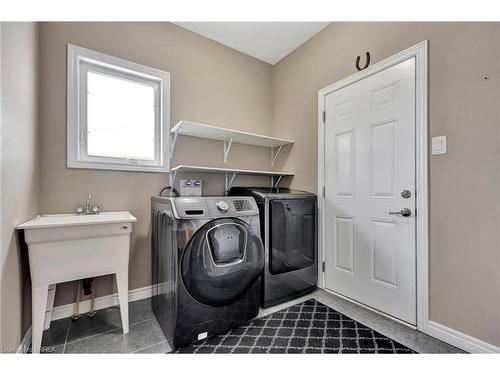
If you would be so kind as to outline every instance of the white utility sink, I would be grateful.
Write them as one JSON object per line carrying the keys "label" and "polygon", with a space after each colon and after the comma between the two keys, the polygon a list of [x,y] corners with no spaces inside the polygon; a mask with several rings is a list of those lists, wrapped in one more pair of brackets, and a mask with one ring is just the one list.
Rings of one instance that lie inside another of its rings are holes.
{"label": "white utility sink", "polygon": [[133,222],[138,221],[130,212],[105,212],[95,215],[79,215],[73,214],[41,215],[16,227],[25,230],[25,240],[28,246],[30,268],[32,283],[32,346],[33,352],[39,352],[44,326],[48,327],[50,323],[50,312],[45,325],[46,311],[51,312],[55,293],[55,284],[72,280],[76,280],[110,274],[116,274],[117,284],[123,329],[124,333],[128,333],[128,276],[130,237]]}

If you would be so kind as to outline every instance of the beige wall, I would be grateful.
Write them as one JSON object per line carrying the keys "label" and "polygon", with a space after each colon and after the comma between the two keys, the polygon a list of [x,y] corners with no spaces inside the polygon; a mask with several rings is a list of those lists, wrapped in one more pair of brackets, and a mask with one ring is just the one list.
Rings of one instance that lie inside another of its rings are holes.
{"label": "beige wall", "polygon": [[1,79],[1,104],[0,153],[1,167],[0,190],[1,194],[0,271],[1,280],[0,301],[0,351],[11,351],[17,348],[26,330],[30,325],[30,296],[29,273],[26,266],[26,249],[17,245],[23,241],[18,241],[14,226],[38,214],[38,189],[39,185],[38,162],[38,108],[37,104],[38,78],[37,70],[38,50],[38,25],[31,23],[3,23],[1,25]]}
{"label": "beige wall", "polygon": [[317,94],[318,90],[355,72],[354,62],[357,55],[371,51],[372,64],[424,40],[429,39],[429,136],[448,135],[448,155],[430,157],[430,319],[500,347],[500,126],[499,121],[500,23],[333,23],[273,67],[273,135],[295,139],[296,143],[282,166],[297,173],[291,186],[313,191],[317,190]]}
{"label": "beige wall", "polygon": [[[150,198],[168,183],[168,174],[98,171],[66,168],[66,44],[70,43],[167,71],[171,73],[171,126],[182,120],[191,120],[224,127],[269,134],[271,130],[272,69],[270,65],[228,48],[169,23],[42,23],[40,27],[41,123],[40,147],[41,151],[41,213],[71,212],[83,201],[87,193],[91,193],[104,210],[129,210],[139,219],[133,230],[130,263],[130,288],[134,289],[150,285]],[[186,137],[179,139],[173,164],[194,164],[224,166],[222,143],[196,140]],[[269,153],[255,147],[233,145],[227,166],[257,169],[269,166]],[[204,175],[205,194],[223,194],[224,177]],[[56,305],[73,302],[74,284],[58,286]],[[96,295],[106,295],[114,289],[114,280],[109,277],[99,278]],[[237,178],[237,182],[270,184],[267,179]]]}
{"label": "beige wall", "polygon": [[[429,78],[429,119],[431,136],[446,134],[449,140],[449,155],[430,158],[431,261],[430,268],[431,319],[496,345],[500,345],[500,193],[500,136],[498,122],[500,25],[494,24],[420,23],[333,23],[309,41],[273,67],[167,23],[43,23],[40,27],[41,120],[40,153],[41,180],[40,191],[41,213],[71,212],[89,191],[105,210],[130,209],[140,221],[135,225],[131,251],[130,288],[146,287],[150,282],[149,231],[149,198],[168,182],[168,175],[151,173],[72,170],[65,167],[66,138],[66,43],[72,43],[171,72],[171,125],[183,119],[296,139],[296,145],[282,154],[276,167],[297,172],[292,187],[315,191],[317,178],[317,90],[353,73],[355,56],[371,51],[372,64],[425,39],[430,40]],[[187,163],[223,166],[222,146],[218,143],[185,138],[179,145],[173,164]],[[269,165],[269,154],[257,148],[234,145],[228,166],[247,168],[262,168]],[[206,175],[204,179],[207,194],[222,194],[223,177]],[[73,289],[67,285],[59,289],[56,304],[69,303],[73,297]],[[97,295],[107,294],[114,289],[112,278],[100,278]],[[268,184],[266,179],[247,178],[238,182]]]}

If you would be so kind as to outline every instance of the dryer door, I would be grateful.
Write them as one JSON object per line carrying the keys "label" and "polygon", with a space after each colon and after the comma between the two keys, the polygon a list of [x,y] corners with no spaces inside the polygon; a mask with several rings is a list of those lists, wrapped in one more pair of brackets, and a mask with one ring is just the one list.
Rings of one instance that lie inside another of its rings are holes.
{"label": "dryer door", "polygon": [[317,246],[316,239],[317,235],[316,214],[316,198],[312,199],[275,199],[270,202],[270,237],[269,242],[270,254],[269,261],[271,274],[279,274],[296,270],[312,266],[314,264],[317,252]]}
{"label": "dryer door", "polygon": [[255,234],[250,226],[242,220],[234,218],[224,218],[210,221],[199,229],[191,238],[183,252],[181,265],[182,273],[182,280],[186,289],[192,297],[201,303],[212,306],[222,306],[230,304],[239,299],[254,283],[259,276],[263,268],[264,258],[264,253],[261,239]]}

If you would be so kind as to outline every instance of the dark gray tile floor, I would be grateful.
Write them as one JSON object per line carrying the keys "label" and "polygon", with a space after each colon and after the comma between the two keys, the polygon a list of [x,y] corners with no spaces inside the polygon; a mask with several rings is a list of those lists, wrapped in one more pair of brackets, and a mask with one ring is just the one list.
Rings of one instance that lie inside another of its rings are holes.
{"label": "dark gray tile floor", "polygon": [[388,318],[329,292],[322,290],[318,290],[312,294],[318,301],[357,321],[402,344],[419,353],[440,354],[466,353],[460,349],[425,334],[395,320]]}
{"label": "dark gray tile floor", "polygon": [[[82,315],[81,319],[74,321],[69,318],[53,321],[49,330],[44,332],[42,343],[48,353],[169,353],[171,349],[151,309],[150,299],[146,299],[129,303],[129,333],[124,335],[121,326],[119,307],[117,306],[101,310],[93,317]],[[259,316],[264,316],[298,303],[313,298],[326,305],[420,353],[464,353],[461,350],[424,334],[398,322],[380,315],[372,311],[325,291],[319,290],[313,293],[298,299],[266,309],[261,309]]]}
{"label": "dark gray tile floor", "polygon": [[171,351],[151,308],[150,298],[129,303],[129,334],[123,335],[119,307],[116,306],[97,311],[96,315],[92,317],[83,314],[80,319],[74,321],[70,318],[53,321],[49,330],[44,332],[42,343],[46,353],[132,353],[136,352],[147,353],[165,353]]}

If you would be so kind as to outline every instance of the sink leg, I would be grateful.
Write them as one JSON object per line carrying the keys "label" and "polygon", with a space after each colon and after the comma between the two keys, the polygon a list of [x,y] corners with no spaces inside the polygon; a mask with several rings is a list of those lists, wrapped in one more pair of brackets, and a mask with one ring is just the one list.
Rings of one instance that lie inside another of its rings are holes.
{"label": "sink leg", "polygon": [[121,316],[123,331],[124,334],[127,334],[129,331],[129,325],[128,302],[128,272],[124,272],[120,273],[116,273],[116,277],[120,307]]}
{"label": "sink leg", "polygon": [[48,297],[44,326],[44,330],[48,330],[50,327],[54,303],[56,290],[56,284],[51,284],[53,285],[49,285],[48,292]]}
{"label": "sink leg", "polygon": [[48,293],[48,285],[41,286],[32,288],[32,353],[39,353],[40,351],[44,326],[45,315],[47,303]]}

